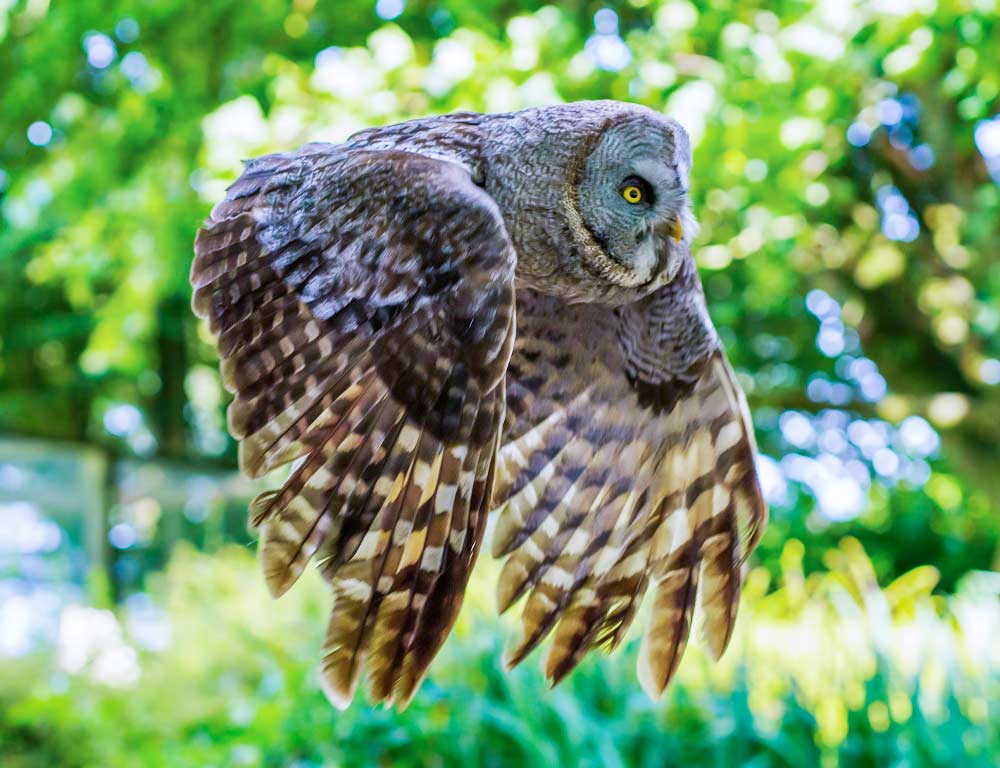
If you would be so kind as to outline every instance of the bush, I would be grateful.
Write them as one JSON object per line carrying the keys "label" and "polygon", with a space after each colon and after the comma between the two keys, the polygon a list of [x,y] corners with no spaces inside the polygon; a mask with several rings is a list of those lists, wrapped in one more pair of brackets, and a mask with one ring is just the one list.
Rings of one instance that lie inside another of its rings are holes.
{"label": "bush", "polygon": [[[804,577],[798,541],[786,546],[780,586],[769,594],[765,570],[750,572],[741,618],[731,649],[717,666],[692,646],[663,702],[649,702],[634,679],[635,638],[611,658],[591,657],[562,686],[550,691],[531,661],[508,675],[501,668],[504,621],[492,617],[490,567],[485,559],[475,578],[467,607],[420,693],[406,712],[372,708],[361,700],[341,714],[324,701],[315,673],[327,605],[324,585],[313,572],[280,602],[270,602],[249,551],[234,547],[210,557],[181,546],[155,588],[153,606],[129,603],[117,613],[122,636],[109,633],[97,644],[85,635],[110,615],[92,608],[89,622],[63,615],[60,647],[0,665],[0,746],[14,768],[42,766],[458,766],[558,765],[631,766],[718,765],[787,766],[996,765],[1000,755],[1000,651],[993,639],[1000,630],[1000,587],[994,574],[971,574],[952,598],[932,595],[937,576],[933,568],[918,568],[880,589],[870,563],[857,541],[846,539],[827,556],[828,572]],[[139,649],[139,678],[133,676],[131,647],[162,642],[148,627],[169,627],[169,645],[162,651]]]}

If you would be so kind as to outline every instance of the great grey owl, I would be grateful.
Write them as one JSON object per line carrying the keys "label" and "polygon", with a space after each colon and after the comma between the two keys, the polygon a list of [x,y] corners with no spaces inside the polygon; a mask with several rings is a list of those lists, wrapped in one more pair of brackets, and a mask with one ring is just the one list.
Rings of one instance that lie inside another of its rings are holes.
{"label": "great grey owl", "polygon": [[755,443],[745,400],[711,323],[689,246],[697,229],[688,195],[690,143],[679,123],[645,107],[602,100],[490,115],[459,113],[364,130],[341,144],[316,144],[250,161],[198,235],[191,275],[194,309],[216,335],[224,383],[236,395],[227,415],[243,471],[254,477],[294,461],[282,487],[258,496],[250,506],[266,580],[275,596],[285,592],[314,557],[335,595],[320,667],[324,688],[334,705],[347,706],[366,666],[373,700],[407,705],[455,621],[492,509],[499,510],[491,549],[504,561],[497,593],[501,612],[523,596],[522,637],[507,659],[516,665],[549,633],[555,634],[543,668],[553,683],[564,677],[591,647],[620,644],[647,589],[653,594],[639,655],[638,678],[653,697],[667,686],[685,647],[697,601],[709,652],[721,656],[732,634],[744,562],[760,537],[767,515],[753,464]]}

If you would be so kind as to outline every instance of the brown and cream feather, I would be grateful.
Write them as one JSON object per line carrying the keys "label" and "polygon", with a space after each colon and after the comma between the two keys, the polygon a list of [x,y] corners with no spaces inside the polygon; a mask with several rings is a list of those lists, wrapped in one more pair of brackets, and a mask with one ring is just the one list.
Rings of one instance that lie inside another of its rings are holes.
{"label": "brown and cream feather", "polygon": [[526,594],[522,616],[523,636],[507,661],[516,665],[553,629],[555,637],[546,660],[545,673],[557,682],[594,646],[621,642],[645,591],[653,591],[653,604],[641,650],[640,677],[647,690],[658,695],[672,676],[687,641],[697,597],[701,602],[707,646],[716,658],[726,649],[734,625],[743,563],[755,544],[767,516],[753,466],[752,430],[741,391],[710,327],[699,320],[704,308],[693,267],[684,267],[675,281],[635,306],[612,309],[594,304],[566,307],[559,301],[527,291],[518,292],[518,337],[508,372],[508,438],[501,452],[498,499],[503,501],[493,543],[494,555],[506,558],[497,589],[501,611]]}
{"label": "brown and cream feather", "polygon": [[[678,666],[699,604],[706,645],[718,657],[733,634],[743,564],[758,539],[767,515],[753,467],[753,433],[745,401],[709,320],[689,248],[695,227],[686,190],[691,148],[677,123],[634,105],[594,101],[500,115],[456,114],[363,131],[341,145],[317,144],[251,161],[198,235],[192,269],[193,307],[217,337],[223,381],[235,395],[228,415],[243,470],[254,477],[291,464],[286,481],[251,503],[265,578],[275,596],[284,593],[314,560],[334,593],[321,666],[322,685],[333,703],[346,707],[366,669],[372,699],[407,705],[456,619],[492,508],[500,508],[492,549],[505,560],[497,590],[502,611],[523,597],[522,638],[508,658],[514,665],[551,633],[545,673],[557,682],[592,648],[620,644],[646,591],[653,593],[638,664],[641,682],[652,695],[661,692]],[[617,185],[643,175],[644,206],[624,205]]]}
{"label": "brown and cream feather", "polygon": [[350,152],[334,147],[310,147],[300,153],[269,157],[250,165],[198,237],[192,275],[195,309],[218,335],[224,381],[236,394],[229,411],[230,430],[240,441],[240,467],[255,476],[297,459],[282,488],[260,495],[251,505],[251,522],[260,528],[261,561],[271,591],[279,596],[293,584],[310,560],[316,558],[335,595],[322,664],[324,688],[338,705],[348,704],[366,663],[375,700],[409,701],[455,618],[482,537],[504,404],[503,378],[513,339],[513,254],[494,205],[459,166],[404,152]]}

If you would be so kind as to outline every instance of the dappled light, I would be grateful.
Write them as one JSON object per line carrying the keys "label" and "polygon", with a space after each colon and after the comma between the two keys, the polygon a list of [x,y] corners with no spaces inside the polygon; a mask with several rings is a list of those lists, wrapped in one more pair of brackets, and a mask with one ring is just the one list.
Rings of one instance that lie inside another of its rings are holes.
{"label": "dappled light", "polygon": [[[48,765],[420,766],[427,765],[997,765],[1000,760],[1000,270],[1000,7],[995,0],[771,3],[641,0],[539,4],[520,0],[294,0],[185,2],[0,0],[0,763],[18,768]],[[750,404],[759,448],[756,465],[772,520],[748,566],[739,621],[729,650],[717,665],[694,639],[661,702],[648,701],[635,679],[638,636],[609,657],[593,653],[561,686],[549,691],[534,657],[508,676],[501,661],[516,621],[494,615],[498,564],[484,550],[457,626],[409,709],[401,714],[356,702],[343,714],[331,710],[319,688],[314,659],[322,643],[330,595],[313,571],[277,603],[267,594],[245,522],[248,501],[283,477],[241,478],[212,334],[190,311],[189,276],[195,232],[250,158],[316,141],[339,142],[365,127],[460,110],[496,112],[567,101],[607,98],[640,103],[678,119],[690,135],[694,156],[690,191],[700,230],[693,247],[712,318]]]}

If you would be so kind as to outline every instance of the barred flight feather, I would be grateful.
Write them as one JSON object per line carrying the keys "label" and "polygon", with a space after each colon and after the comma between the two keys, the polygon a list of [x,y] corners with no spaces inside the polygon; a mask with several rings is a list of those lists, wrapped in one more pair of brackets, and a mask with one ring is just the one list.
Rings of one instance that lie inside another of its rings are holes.
{"label": "barred flight feather", "polygon": [[[550,637],[543,671],[556,684],[594,647],[613,649],[625,639],[646,593],[651,592],[637,666],[641,684],[655,697],[676,672],[695,622],[708,652],[720,657],[733,635],[744,564],[762,532],[767,513],[753,465],[755,446],[747,405],[708,316],[689,245],[696,228],[683,187],[690,165],[689,144],[677,123],[638,107],[601,102],[492,116],[464,113],[364,131],[340,145],[316,144],[250,161],[197,236],[191,274],[192,306],[216,338],[223,384],[234,396],[226,416],[245,473],[256,478],[291,464],[282,484],[259,495],[249,506],[266,583],[278,597],[314,562],[334,595],[319,667],[322,689],[339,708],[350,704],[365,673],[371,699],[406,707],[456,620],[492,508],[500,509],[491,549],[503,562],[496,592],[501,612],[521,602],[521,636],[506,658],[514,666]],[[621,241],[604,218],[600,197],[608,172],[636,159],[663,193],[635,210],[644,228]]]}
{"label": "barred flight feather", "polygon": [[[524,289],[518,293],[519,333],[508,371],[509,408],[508,439],[500,453],[499,518],[493,543],[494,555],[506,557],[498,586],[498,604],[501,612],[525,595],[521,638],[508,655],[508,665],[516,665],[550,633],[554,635],[545,663],[546,676],[558,683],[593,646],[614,647],[622,641],[647,588],[654,594],[640,652],[639,677],[645,689],[655,697],[667,686],[685,649],[697,602],[703,619],[702,636],[713,657],[724,653],[735,622],[743,563],[754,546],[767,514],[753,468],[753,436],[743,396],[717,344],[706,344],[702,356],[686,361],[673,381],[648,381],[640,368],[659,352],[641,332],[625,341],[637,320],[649,324],[656,310],[630,315],[595,306],[568,307]],[[670,301],[669,293],[651,301]]]}
{"label": "barred flight feather", "polygon": [[[372,698],[406,706],[455,620],[483,532],[492,497],[493,469],[505,406],[503,377],[514,333],[513,254],[494,205],[457,166],[401,152],[359,153],[313,145],[295,154],[273,156],[251,163],[199,234],[192,269],[193,307],[217,336],[224,384],[236,394],[228,412],[229,431],[240,440],[240,468],[254,477],[296,460],[282,487],[262,494],[250,504],[251,523],[259,528],[261,565],[272,593],[282,595],[315,557],[335,596],[320,665],[323,688],[337,707],[351,703],[363,670],[367,668]],[[452,199],[438,197],[439,206],[455,208],[450,231],[404,209],[399,198],[419,197],[424,185],[446,184]]]}

